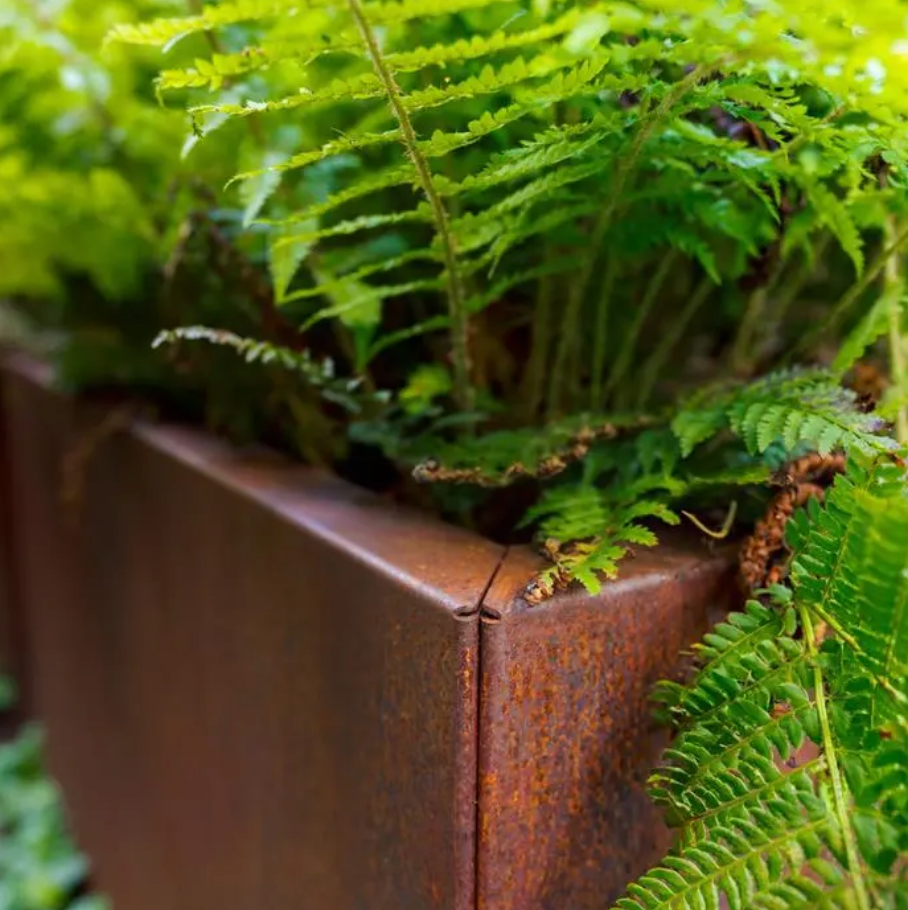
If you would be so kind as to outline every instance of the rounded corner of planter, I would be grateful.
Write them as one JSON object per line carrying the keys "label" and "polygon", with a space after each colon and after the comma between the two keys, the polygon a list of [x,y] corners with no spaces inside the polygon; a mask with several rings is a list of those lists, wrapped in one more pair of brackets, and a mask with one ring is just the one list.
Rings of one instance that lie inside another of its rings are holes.
{"label": "rounded corner of planter", "polygon": [[489,625],[554,616],[568,618],[576,614],[649,610],[665,602],[683,602],[713,598],[716,602],[714,616],[727,609],[738,593],[733,580],[736,563],[736,545],[725,543],[718,545],[688,532],[668,533],[656,548],[639,550],[622,561],[618,578],[604,581],[599,592],[589,593],[577,582],[537,603],[529,595],[535,579],[549,563],[527,546],[508,548],[482,602],[481,618]]}

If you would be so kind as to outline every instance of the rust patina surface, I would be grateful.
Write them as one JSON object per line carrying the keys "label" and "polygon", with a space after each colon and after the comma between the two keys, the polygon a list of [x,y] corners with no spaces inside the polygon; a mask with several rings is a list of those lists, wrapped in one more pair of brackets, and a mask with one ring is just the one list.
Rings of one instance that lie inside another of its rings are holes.
{"label": "rust patina surface", "polygon": [[539,606],[529,608],[519,595],[540,563],[526,551],[511,551],[486,596],[481,635],[478,870],[478,907],[482,910],[600,910],[622,894],[626,886],[667,851],[669,836],[643,787],[666,741],[652,720],[651,687],[678,667],[680,655],[728,605],[734,581],[727,553],[716,554],[702,544],[681,538],[654,551],[642,550],[622,567],[622,576],[595,598],[575,591]]}
{"label": "rust patina surface", "polygon": [[387,503],[336,479],[257,453],[240,453],[197,431],[141,423],[101,443],[88,463],[79,504],[71,507],[61,500],[62,458],[101,415],[52,391],[42,369],[21,360],[8,362],[2,387],[19,586],[35,710],[48,725],[51,766],[65,787],[76,830],[117,910],[518,910],[599,908],[665,846],[665,835],[640,788],[658,745],[645,699],[651,683],[677,663],[679,651],[703,632],[708,608],[719,604],[726,562],[697,545],[667,547],[634,561],[622,581],[595,598],[573,593],[531,610],[518,597],[536,560]]}

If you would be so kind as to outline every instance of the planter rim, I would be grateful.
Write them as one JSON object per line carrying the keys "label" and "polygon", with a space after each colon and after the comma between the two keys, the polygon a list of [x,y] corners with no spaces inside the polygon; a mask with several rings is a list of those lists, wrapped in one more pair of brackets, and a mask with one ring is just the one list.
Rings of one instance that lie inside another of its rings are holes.
{"label": "planter rim", "polygon": [[[541,613],[598,599],[576,585],[531,608],[522,597],[526,584],[548,563],[530,547],[500,545],[471,531],[446,522],[428,512],[394,502],[325,470],[299,464],[262,444],[241,448],[203,428],[139,416],[123,431],[157,453],[207,477],[212,482],[259,505],[307,533],[347,552],[355,560],[368,564],[409,590],[417,590],[440,608],[466,620],[478,616],[493,624],[509,614]],[[720,546],[683,530],[667,529],[660,532],[660,547],[637,549],[622,565],[619,577],[603,588],[614,594],[636,592],[659,584],[667,572],[688,567],[692,554],[708,562],[728,559],[729,545]],[[39,386],[44,391],[58,393],[51,364],[22,351],[0,351],[0,368]],[[87,413],[98,406],[89,400],[83,403]]]}

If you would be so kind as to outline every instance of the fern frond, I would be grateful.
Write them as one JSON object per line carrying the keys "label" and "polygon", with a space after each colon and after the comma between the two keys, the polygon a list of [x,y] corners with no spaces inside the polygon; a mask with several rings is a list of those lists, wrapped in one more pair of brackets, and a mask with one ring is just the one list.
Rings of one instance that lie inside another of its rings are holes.
{"label": "fern frond", "polygon": [[518,147],[493,157],[483,170],[466,178],[456,186],[445,187],[447,196],[487,190],[502,184],[532,176],[545,169],[573,158],[581,157],[599,145],[608,135],[608,118],[601,115],[581,124],[567,124],[554,126]]}
{"label": "fern frond", "polygon": [[[179,18],[166,18],[144,23],[114,26],[108,39],[127,43],[161,47],[170,46],[177,40],[197,32],[213,30],[251,21],[258,21],[277,18],[297,6],[294,0],[235,0],[214,6],[206,6],[201,14]],[[320,4],[318,0],[306,0],[306,7],[326,6],[330,0]]]}
{"label": "fern frond", "polygon": [[516,32],[497,31],[489,35],[480,34],[448,43],[441,43],[428,47],[418,47],[411,50],[393,52],[387,55],[387,62],[395,72],[406,72],[419,71],[431,66],[442,66],[491,56],[506,50],[514,50],[545,42],[568,32],[575,27],[582,15],[578,9],[571,9],[552,22]]}
{"label": "fern frond", "polygon": [[[401,297],[428,290],[438,291],[444,287],[444,278],[419,279],[392,285],[370,285],[354,283],[352,278],[343,278],[336,285],[349,292],[338,295],[328,306],[324,306],[302,323],[300,331],[307,331],[317,324],[326,320],[335,318],[348,326],[364,322],[371,325],[377,324],[380,320],[377,307],[383,301]],[[325,281],[322,286],[323,292],[329,293],[329,300],[335,293],[327,288],[330,282]]]}
{"label": "fern frond", "polygon": [[[815,705],[808,694],[811,684],[811,668],[802,643],[781,634],[774,617],[765,619],[763,627],[751,630],[740,647],[728,647],[726,653],[712,660],[673,710],[681,728],[678,738],[664,756],[667,763],[651,780],[653,796],[667,807],[671,823],[684,826],[684,842],[688,845],[710,837],[713,830],[746,813],[748,802],[772,799],[792,786],[790,771],[784,764],[809,736],[815,740],[819,731]],[[728,625],[737,631],[740,617]],[[784,709],[774,713],[773,706],[784,705]]]}
{"label": "fern frond", "polygon": [[827,881],[842,888],[850,900],[851,891],[832,865],[825,860],[825,854],[837,846],[838,833],[828,813],[822,794],[815,791],[795,773],[789,791],[778,795],[760,814],[758,823],[747,819],[734,819],[721,828],[722,839],[703,843],[666,858],[663,865],[653,870],[628,889],[628,896],[615,905],[622,910],[699,910],[704,907],[720,907],[724,898],[728,906],[737,910],[766,910],[817,907]]}
{"label": "fern frond", "polygon": [[895,286],[882,293],[868,310],[842,343],[834,361],[833,368],[840,373],[846,372],[860,359],[871,345],[888,331],[893,310],[898,314],[905,305],[902,286]]}
{"label": "fern frond", "polygon": [[451,81],[442,86],[431,86],[425,89],[413,91],[407,94],[404,101],[407,110],[412,113],[423,111],[449,103],[498,93],[565,69],[566,61],[542,56],[532,57],[529,63],[520,56],[496,70],[488,64],[480,74],[457,82]]}
{"label": "fern frond", "polygon": [[343,406],[352,413],[359,413],[364,396],[360,391],[361,380],[357,378],[341,378],[336,376],[334,362],[327,357],[318,363],[308,350],[298,351],[258,339],[246,338],[228,331],[201,326],[191,326],[162,331],[154,340],[153,347],[200,341],[216,346],[230,349],[249,363],[260,363],[267,366],[275,366],[301,376],[307,383],[319,389],[325,398]]}
{"label": "fern frond", "polygon": [[[853,461],[826,496],[825,504],[800,513],[790,523],[789,544],[795,551],[792,572],[793,591],[777,587],[775,605],[754,603],[714,629],[700,648],[701,668],[690,686],[664,685],[662,697],[679,732],[652,781],[653,791],[681,832],[680,849],[634,886],[617,906],[626,910],[716,906],[723,897],[731,908],[844,908],[899,907],[906,892],[906,871],[899,859],[908,845],[908,772],[904,763],[908,753],[908,617],[908,490],[904,468],[887,457]],[[832,637],[821,646],[814,625],[826,622]]]}
{"label": "fern frond", "polygon": [[[158,88],[165,91],[192,88],[206,88],[213,91],[220,89],[225,81],[288,60],[294,60],[305,66],[321,54],[338,52],[355,53],[361,50],[352,29],[338,32],[336,28],[331,35],[308,41],[290,42],[284,40],[270,41],[236,54],[215,54],[208,60],[198,60],[193,67],[164,70],[158,78]],[[516,50],[547,42],[570,31],[581,19],[579,10],[570,10],[552,22],[515,32],[498,31],[489,35],[480,34],[447,43],[440,43],[387,54],[386,61],[394,73],[417,72],[433,66],[441,67],[496,55],[506,51]]]}
{"label": "fern frond", "polygon": [[475,484],[482,486],[504,486],[522,477],[551,477],[563,472],[571,465],[586,458],[596,442],[617,437],[621,432],[645,425],[648,419],[632,415],[596,415],[582,414],[551,424],[542,432],[535,428],[500,431],[469,439],[441,445],[435,456],[415,469],[416,479],[426,482],[442,481]]}
{"label": "fern frond", "polygon": [[[111,30],[109,39],[126,43],[162,47],[172,46],[174,42],[197,32],[217,30],[247,22],[262,22],[280,19],[303,7],[307,11],[335,7],[334,0],[305,0],[304,4],[291,0],[234,0],[230,2],[206,6],[202,14],[176,18],[165,18],[133,25],[118,25]],[[377,25],[400,24],[421,17],[452,15],[487,6],[487,0],[446,0],[442,6],[434,0],[392,0],[392,2],[375,2],[364,5],[370,21]],[[347,15],[347,28],[352,30],[353,20]]]}
{"label": "fern frond", "polygon": [[397,165],[375,173],[367,173],[351,181],[345,187],[330,194],[324,200],[303,206],[295,216],[282,222],[286,224],[295,224],[326,215],[347,204],[390,188],[414,185],[414,175],[410,167]]}
{"label": "fern frond", "polygon": [[[233,177],[231,182],[247,181],[268,173],[279,173],[306,167],[332,157],[399,142],[402,136],[398,128],[375,133],[368,132],[360,135],[345,136],[327,142],[317,149],[296,154],[279,164],[253,171],[242,172]],[[301,220],[299,215],[293,220]]]}
{"label": "fern frond", "polygon": [[436,261],[438,257],[430,250],[413,250],[396,257],[366,264],[358,268],[334,278],[323,277],[312,287],[294,291],[285,295],[282,302],[286,304],[295,301],[314,298],[325,295],[329,295],[353,282],[360,282],[366,278],[396,270],[414,262],[422,260]]}
{"label": "fern frond", "polygon": [[884,424],[877,416],[864,413],[857,407],[857,396],[850,390],[842,388],[833,375],[820,371],[793,371],[773,374],[740,389],[726,390],[707,390],[694,396],[674,418],[673,426],[685,454],[689,454],[699,444],[725,430],[730,430],[742,439],[750,452],[757,454],[765,452],[776,442],[781,442],[789,453],[801,447],[826,454],[836,448],[867,453],[893,451],[898,447],[896,441],[883,434]]}
{"label": "fern frond", "polygon": [[792,566],[792,579],[797,599],[833,629],[843,642],[859,656],[863,672],[872,677],[881,689],[881,696],[894,698],[901,707],[908,707],[908,558],[904,542],[908,539],[908,488],[904,468],[890,462],[879,462],[866,469],[854,464],[848,474],[837,479],[822,508],[813,509],[812,517],[802,512],[791,523],[787,538],[797,554]]}
{"label": "fern frond", "polygon": [[[286,238],[277,237],[272,246],[278,248],[296,243],[314,244],[318,241],[330,238],[353,235],[370,230],[408,223],[426,223],[430,218],[422,208],[412,210],[385,214],[367,215],[334,223],[329,226],[315,227],[309,230],[296,229]],[[421,258],[433,258],[434,254],[432,250],[418,251]],[[291,227],[299,221],[281,223],[282,226]],[[411,255],[406,261],[412,261],[416,255]]]}
{"label": "fern frond", "polygon": [[527,589],[525,597],[533,605],[577,580],[593,595],[601,590],[603,580],[616,577],[619,563],[634,546],[654,547],[658,541],[652,530],[643,523],[649,518],[671,525],[679,524],[681,518],[666,504],[666,499],[678,493],[682,484],[665,474],[640,477],[635,484],[600,487],[587,483],[560,486],[546,491],[540,500],[527,514],[526,521],[538,523],[539,536],[547,542],[546,548],[553,565],[542,572]]}
{"label": "fern frond", "polygon": [[[419,139],[416,146],[426,158],[443,157],[458,149],[462,149],[532,113],[537,105],[513,104],[493,112],[486,111],[478,118],[467,123],[465,132],[446,132],[436,131],[427,139]],[[339,155],[388,145],[400,141],[402,134],[398,128],[381,132],[347,136],[328,141],[318,148],[291,156],[286,161],[268,168],[241,173],[232,178],[231,183],[254,179],[265,173],[296,170]],[[306,209],[287,218],[270,221],[263,219],[262,223],[281,224],[294,223],[309,217]],[[444,195],[452,195],[457,191],[443,181],[439,182]],[[389,184],[377,188],[385,189],[398,184]],[[344,203],[355,197],[344,197]]]}
{"label": "fern frond", "polygon": [[378,78],[374,74],[366,73],[350,79],[336,79],[326,86],[314,89],[301,88],[293,95],[273,100],[263,101],[247,100],[244,104],[224,103],[198,105],[190,108],[189,112],[196,124],[202,123],[207,116],[214,115],[231,118],[244,118],[262,114],[296,110],[301,107],[345,100],[359,101],[384,98],[384,89]]}

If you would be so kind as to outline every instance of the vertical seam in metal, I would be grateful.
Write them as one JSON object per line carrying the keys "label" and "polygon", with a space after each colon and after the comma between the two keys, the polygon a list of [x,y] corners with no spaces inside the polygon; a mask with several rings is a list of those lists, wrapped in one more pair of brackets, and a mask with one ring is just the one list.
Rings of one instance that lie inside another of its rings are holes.
{"label": "vertical seam in metal", "polygon": [[486,598],[511,550],[511,546],[505,546],[498,561],[478,599],[477,671],[476,722],[475,726],[476,736],[475,750],[476,754],[474,790],[475,798],[474,847],[474,885],[473,902],[474,910],[479,910],[480,888],[481,816],[480,789],[481,755],[481,743],[483,727],[484,706],[483,699],[484,664],[483,655],[484,629],[486,624],[482,622],[482,614]]}

